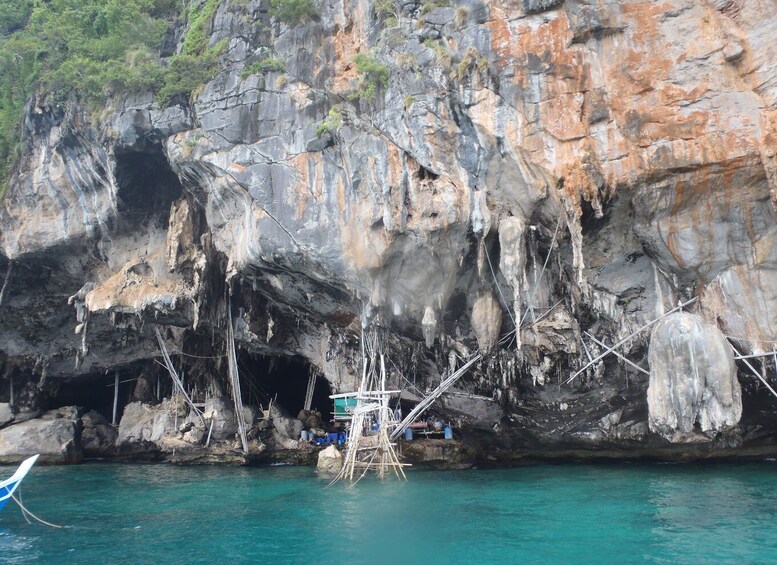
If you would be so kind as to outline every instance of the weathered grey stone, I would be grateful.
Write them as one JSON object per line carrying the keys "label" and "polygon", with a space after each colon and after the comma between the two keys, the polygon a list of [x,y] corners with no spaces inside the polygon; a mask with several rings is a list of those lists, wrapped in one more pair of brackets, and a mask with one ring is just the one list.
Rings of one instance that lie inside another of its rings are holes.
{"label": "weathered grey stone", "polygon": [[14,415],[12,411],[9,403],[0,403],[0,427],[4,427],[10,423],[14,420]]}
{"label": "weathered grey stone", "polygon": [[118,432],[102,415],[92,409],[81,417],[82,426],[81,439],[81,445],[86,457],[94,456],[98,457],[110,455],[114,453],[118,436]]}
{"label": "weathered grey stone", "polygon": [[272,420],[275,430],[284,438],[295,440],[299,439],[301,431],[304,429],[304,424],[296,418],[291,418],[279,415],[275,415]]}
{"label": "weathered grey stone", "polygon": [[41,462],[60,463],[76,463],[81,461],[83,457],[80,445],[77,424],[75,420],[64,418],[55,418],[51,419],[35,419],[10,426],[0,430],[0,463],[15,463],[35,454],[41,454]]}
{"label": "weathered grey stone", "polygon": [[697,429],[701,432],[720,432],[731,428],[739,422],[742,411],[742,399],[731,347],[717,328],[706,323],[695,315],[686,313],[675,313],[658,323],[652,333],[649,352],[650,370],[650,384],[648,390],[649,424],[651,430],[662,435],[671,441],[689,441]]}
{"label": "weathered grey stone", "polygon": [[211,441],[221,441],[233,439],[238,430],[238,424],[233,406],[232,400],[228,398],[211,397],[207,400],[204,412],[204,415],[209,426],[212,419],[213,421]]}
{"label": "weathered grey stone", "polygon": [[471,318],[471,323],[481,352],[487,354],[491,352],[499,339],[502,320],[502,311],[499,304],[490,292],[485,292],[476,299],[472,309]]}
{"label": "weathered grey stone", "polygon": [[148,442],[158,442],[166,435],[175,433],[175,413],[177,409],[181,422],[185,412],[185,407],[182,402],[177,404],[170,398],[157,405],[149,405],[139,402],[130,403],[125,408],[119,426],[117,444]]}
{"label": "weathered grey stone", "polygon": [[343,456],[339,450],[333,445],[331,445],[319,452],[316,469],[316,473],[326,476],[336,476],[340,471],[343,464]]}
{"label": "weathered grey stone", "polygon": [[[90,377],[141,362],[153,367],[159,349],[149,330],[159,326],[171,349],[210,356],[225,327],[223,281],[228,280],[235,296],[235,335],[243,354],[302,357],[318,368],[337,392],[358,387],[360,328],[380,327],[396,365],[413,372],[420,388],[432,387],[488,333],[468,316],[478,291],[500,283],[515,319],[525,319],[517,343],[483,359],[457,386],[464,392],[498,399],[506,415],[493,430],[498,439],[567,441],[586,419],[599,430],[600,409],[544,417],[558,404],[622,407],[622,397],[644,414],[643,377],[608,356],[568,386],[544,386],[584,363],[593,344],[580,328],[606,343],[613,344],[684,298],[701,293],[700,313],[752,351],[776,340],[777,160],[774,149],[777,84],[774,45],[777,23],[770,2],[620,2],[613,0],[460,1],[444,8],[403,1],[396,26],[349,1],[318,2],[320,16],[295,27],[271,21],[265,1],[223,1],[207,28],[209,46],[228,39],[216,76],[186,103],[162,108],[149,92],[109,101],[103,116],[93,116],[74,101],[65,107],[47,103],[44,95],[30,102],[23,120],[25,142],[0,210],[0,276],[10,283],[3,298],[0,347],[6,374],[15,376],[15,405],[34,409],[42,392],[55,394],[56,379]],[[358,96],[365,77],[353,65],[356,52],[368,54],[389,71],[371,96]],[[271,55],[285,61],[287,72],[240,77],[249,64]],[[174,361],[205,386],[225,384],[202,370],[204,361],[183,355]],[[314,140],[314,133],[335,104],[343,117],[335,135]],[[622,353],[644,364],[645,332],[630,341]],[[473,405],[462,405],[462,419],[479,428],[490,416]],[[217,436],[231,439],[227,401]],[[137,394],[150,401],[148,386],[138,383]],[[494,276],[481,249],[493,252]]]}

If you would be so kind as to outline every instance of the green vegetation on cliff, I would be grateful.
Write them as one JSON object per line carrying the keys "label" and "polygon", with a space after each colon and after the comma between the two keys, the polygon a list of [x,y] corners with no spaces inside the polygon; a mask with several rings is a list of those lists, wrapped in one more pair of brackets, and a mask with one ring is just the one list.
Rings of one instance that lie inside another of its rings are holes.
{"label": "green vegetation on cliff", "polygon": [[5,190],[9,174],[19,152],[21,121],[25,104],[36,94],[45,95],[47,103],[66,103],[76,95],[79,103],[97,111],[115,94],[150,91],[164,104],[178,97],[188,97],[192,91],[209,80],[217,70],[217,57],[224,44],[208,48],[207,27],[222,0],[208,0],[203,4],[195,2],[187,11],[188,28],[183,41],[183,53],[170,57],[163,65],[158,58],[167,31],[179,15],[181,0],[0,0],[0,196]]}

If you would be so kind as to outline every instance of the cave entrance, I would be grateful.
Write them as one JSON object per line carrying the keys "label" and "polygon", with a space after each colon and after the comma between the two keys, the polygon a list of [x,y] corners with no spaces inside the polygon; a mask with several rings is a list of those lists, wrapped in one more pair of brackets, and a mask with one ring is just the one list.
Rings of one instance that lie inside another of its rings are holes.
{"label": "cave entrance", "polygon": [[[267,357],[252,355],[246,352],[240,352],[238,359],[238,368],[248,378],[241,378],[241,386],[243,390],[243,396],[249,403],[266,406],[271,399],[295,418],[303,408],[310,373],[315,369],[305,360],[299,357]],[[324,377],[319,375],[314,390],[311,409],[320,411],[323,420],[327,421],[331,418],[332,402],[329,396],[332,392],[329,383]]]}
{"label": "cave entrance", "polygon": [[[51,410],[66,406],[78,406],[86,412],[93,410],[101,414],[110,422],[113,414],[114,393],[116,372],[112,371],[107,374],[99,374],[87,375],[66,379],[51,379],[44,388],[39,400],[39,407],[43,410]],[[118,369],[119,382],[117,402],[117,415],[116,424],[120,420],[126,405],[133,401],[133,394],[139,371],[130,368]]]}
{"label": "cave entrance", "polygon": [[149,150],[143,152],[135,151],[115,151],[116,167],[115,172],[118,189],[117,195],[118,203],[119,228],[132,231],[141,225],[156,225],[162,228],[167,228],[171,204],[182,196],[182,185],[170,166],[160,146],[152,146]]}

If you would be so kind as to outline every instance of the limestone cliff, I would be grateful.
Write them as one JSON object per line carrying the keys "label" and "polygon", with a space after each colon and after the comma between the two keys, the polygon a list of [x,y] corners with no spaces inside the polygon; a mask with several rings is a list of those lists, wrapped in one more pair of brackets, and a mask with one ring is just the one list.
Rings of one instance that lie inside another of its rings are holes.
{"label": "limestone cliff", "polygon": [[[30,102],[25,119],[26,147],[0,211],[0,274],[7,273],[0,308],[0,339],[6,400],[13,379],[17,403],[54,402],[79,382],[110,384],[115,370],[155,383],[158,352],[153,329],[160,326],[182,369],[196,386],[227,391],[223,341],[228,307],[236,318],[236,335],[249,381],[270,388],[252,359],[302,358],[337,391],[352,389],[359,370],[360,329],[377,327],[389,345],[396,386],[431,387],[471,353],[481,349],[486,356],[437,407],[462,422],[495,458],[526,450],[617,449],[621,454],[672,448],[663,437],[719,448],[771,442],[777,433],[776,403],[745,365],[733,365],[732,355],[771,352],[777,342],[777,43],[777,0],[751,0],[382,1],[338,0],[316,2],[316,16],[292,26],[270,16],[267,0],[223,0],[208,26],[211,45],[227,40],[219,74],[189,100],[161,108],[151,95],[119,98],[99,117],[88,115],[75,98],[67,107],[48,105],[44,95]],[[691,348],[702,347],[714,329],[717,352],[684,372],[665,373],[678,363],[671,335],[648,351],[650,331],[641,332],[618,350],[643,371],[610,355],[569,379],[611,345],[694,296]],[[653,399],[678,379],[697,379],[699,370],[728,391],[710,415],[685,417],[697,397],[677,395],[648,415],[648,375]],[[755,363],[774,382],[774,365]],[[517,339],[496,343],[518,325]]]}

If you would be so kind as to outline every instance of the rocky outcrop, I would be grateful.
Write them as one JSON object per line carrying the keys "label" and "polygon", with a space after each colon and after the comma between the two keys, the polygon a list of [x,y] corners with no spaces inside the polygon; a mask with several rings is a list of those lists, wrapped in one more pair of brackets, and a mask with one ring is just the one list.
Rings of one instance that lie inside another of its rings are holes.
{"label": "rocky outcrop", "polygon": [[[233,317],[245,394],[253,404],[270,402],[276,391],[262,389],[266,358],[304,359],[339,393],[359,386],[361,329],[379,331],[388,353],[391,387],[432,388],[477,350],[485,356],[453,390],[478,402],[440,405],[491,447],[533,450],[543,445],[650,449],[664,440],[700,439],[727,449],[712,433],[737,425],[748,442],[777,436],[777,404],[732,363],[720,336],[694,322],[691,341],[671,334],[686,326],[665,322],[657,339],[642,331],[618,350],[639,368],[607,355],[589,366],[589,360],[683,301],[699,296],[693,314],[721,330],[740,353],[768,352],[777,342],[777,141],[777,85],[774,2],[493,1],[458,0],[450,5],[394,2],[390,14],[370,0],[316,1],[317,17],[293,27],[270,16],[267,2],[223,0],[206,27],[210,43],[227,40],[218,75],[192,98],[163,109],[149,93],[115,100],[99,121],[74,102],[67,108],[50,106],[42,95],[31,102],[25,120],[25,149],[0,211],[0,277],[9,278],[0,308],[1,400],[11,400],[10,381],[30,393],[18,407],[36,411],[39,398],[55,402],[60,381],[102,378],[106,370],[147,375],[146,404],[125,405],[118,442],[155,441],[180,434],[196,445],[201,429],[173,430],[169,413],[148,404],[169,395],[168,378],[155,364],[157,327],[191,391],[224,393],[227,310]],[[225,442],[234,431],[227,401],[215,434]],[[268,56],[283,62],[284,70],[249,71]],[[294,442],[297,427],[279,422],[278,442]],[[356,64],[356,54],[368,56],[380,73]],[[742,418],[737,417],[736,378],[742,382]],[[649,347],[652,384],[644,373]]]}
{"label": "rocky outcrop", "polygon": [[335,446],[332,445],[319,452],[316,467],[316,473],[323,476],[336,476],[342,468],[343,462],[343,455]]}
{"label": "rocky outcrop", "polygon": [[730,429],[740,422],[742,411],[742,399],[731,347],[718,329],[705,323],[693,314],[677,313],[660,322],[652,332],[649,352],[650,370],[650,384],[648,390],[649,421],[650,429],[673,441],[687,441],[691,438],[706,440],[701,434],[712,434]]}
{"label": "rocky outcrop", "polygon": [[148,442],[156,443],[175,431],[176,412],[182,424],[187,414],[183,401],[167,400],[155,406],[137,402],[130,403],[125,408],[119,425],[117,441],[118,445],[125,444]]}
{"label": "rocky outcrop", "polygon": [[96,411],[92,410],[81,416],[82,431],[81,434],[81,446],[84,453],[85,457],[109,457],[114,455],[116,451],[116,446],[118,437],[118,433],[108,420]]}
{"label": "rocky outcrop", "polygon": [[40,454],[40,462],[45,463],[77,463],[84,459],[80,444],[80,431],[77,411],[73,406],[47,412],[39,419],[32,419],[0,430],[0,463],[17,463],[30,456]]}

